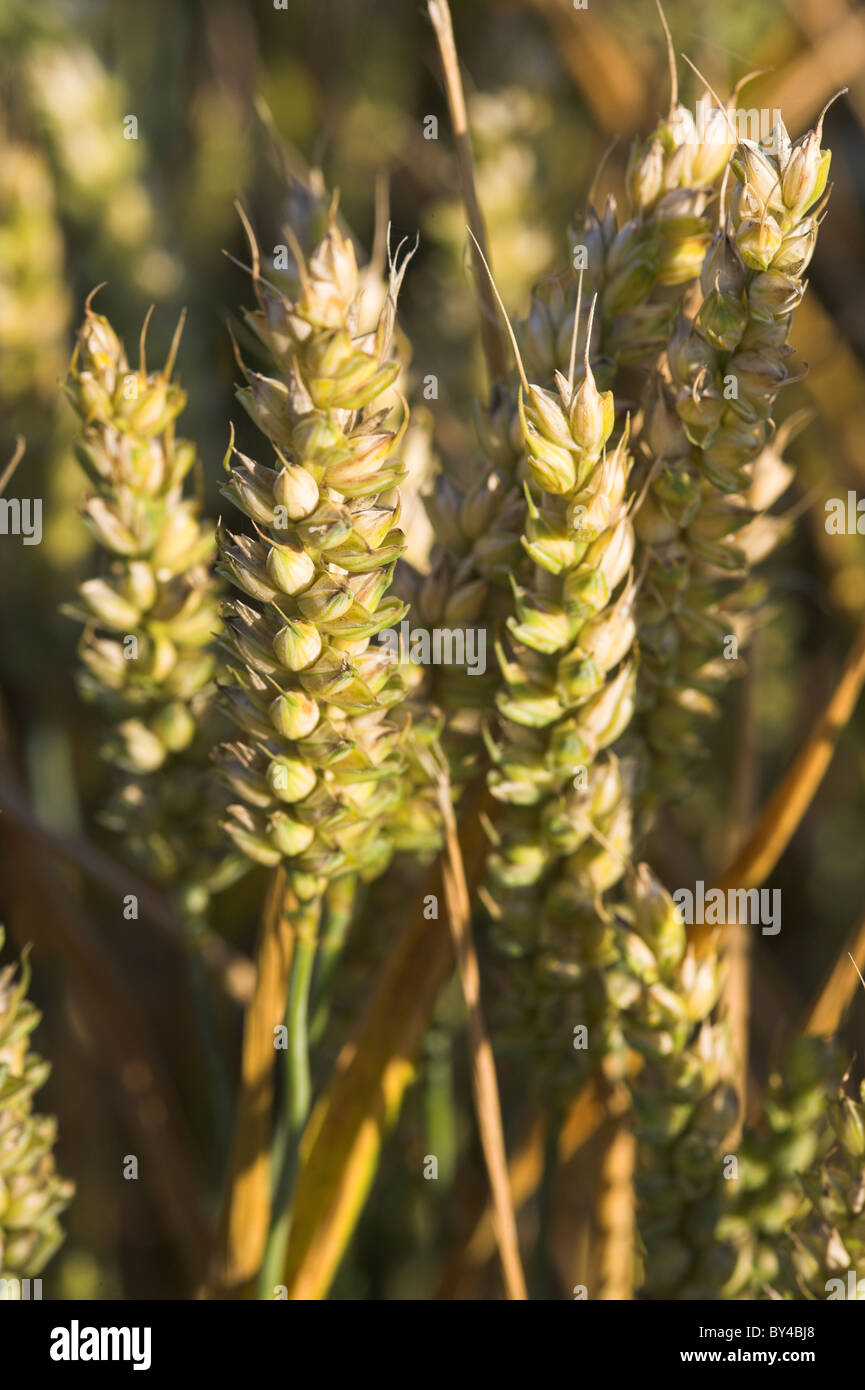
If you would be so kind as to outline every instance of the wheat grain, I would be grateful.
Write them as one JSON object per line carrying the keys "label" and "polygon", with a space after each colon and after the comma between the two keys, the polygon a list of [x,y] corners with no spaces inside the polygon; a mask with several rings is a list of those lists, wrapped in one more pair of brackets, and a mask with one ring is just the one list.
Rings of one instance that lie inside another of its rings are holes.
{"label": "wheat grain", "polygon": [[[156,878],[174,885],[187,912],[202,914],[210,892],[237,878],[245,863],[239,855],[226,855],[217,824],[222,802],[206,761],[217,734],[214,724],[212,634],[219,627],[216,591],[209,567],[215,544],[213,528],[201,520],[199,501],[184,492],[184,482],[197,461],[194,445],[174,435],[174,421],[186,399],[171,377],[178,337],[163,371],[147,372],[142,334],[141,366],[134,371],[107,319],[95,313],[88,302],[65,389],[83,423],[80,458],[93,488],[85,504],[85,518],[108,559],[102,573],[81,584],[77,602],[63,610],[85,625],[79,648],[81,694],[100,705],[115,726],[103,752],[124,778],[104,815],[105,822],[125,836],[130,851]],[[170,777],[153,775],[170,769]]]}
{"label": "wheat grain", "polygon": [[220,534],[220,569],[249,601],[233,600],[225,604],[226,638],[236,660],[223,693],[243,740],[223,749],[223,771],[243,801],[230,808],[225,828],[242,850],[262,863],[275,864],[285,857],[302,900],[318,899],[327,881],[346,872],[372,878],[386,866],[393,847],[383,830],[405,793],[402,729],[387,713],[405,697],[405,687],[387,649],[371,642],[375,634],[398,625],[407,608],[388,593],[393,567],[403,548],[397,487],[404,470],[395,451],[403,431],[390,430],[376,407],[398,372],[390,353],[396,298],[404,266],[392,269],[389,293],[374,334],[353,337],[359,276],[352,246],[333,224],[308,261],[297,246],[298,296],[292,302],[261,277],[255,250],[253,275],[259,308],[246,318],[274,360],[278,378],[248,370],[239,398],[272,447],[274,468],[233,452],[226,493],[254,523],[256,538]]}
{"label": "wheat grain", "polygon": [[[745,580],[749,555],[736,536],[743,530],[753,554],[755,536],[748,496],[758,458],[768,442],[773,405],[788,376],[788,334],[791,317],[803,291],[802,276],[813,252],[830,155],[821,151],[819,128],[792,145],[782,123],[772,137],[777,154],[742,141],[731,164],[739,183],[732,197],[728,225],[717,232],[701,272],[702,301],[694,313],[679,316],[662,366],[652,384],[641,442],[650,460],[648,497],[636,520],[638,540],[650,563],[640,609],[642,699],[647,711],[642,722],[652,771],[650,804],[683,793],[688,760],[701,752],[693,720],[717,712],[716,698],[735,664],[722,659],[722,643],[729,634],[744,640],[747,633]],[[764,532],[762,551],[772,539],[771,529]]]}
{"label": "wheat grain", "polygon": [[787,1255],[792,1274],[785,1289],[791,1297],[803,1290],[812,1298],[865,1299],[865,1282],[860,1273],[865,1246],[865,1087],[865,1083],[859,1087],[859,1099],[853,1099],[842,1085],[833,1101],[829,1103],[829,1151],[801,1177],[808,1210],[792,1230]]}
{"label": "wheat grain", "polygon": [[737,1265],[725,1291],[728,1296],[761,1297],[767,1286],[779,1287],[790,1272],[779,1237],[806,1215],[808,1206],[798,1176],[811,1169],[825,1148],[826,1097],[837,1092],[841,1071],[841,1052],[834,1040],[808,1036],[795,1038],[787,1049],[781,1065],[770,1074],[758,1122],[746,1128],[738,1154],[739,1172],[728,1207],[718,1226],[720,1238],[731,1241],[737,1252]]}
{"label": "wheat grain", "polygon": [[[33,1113],[32,1097],[45,1081],[51,1068],[29,1048],[28,1039],[41,1017],[26,997],[30,973],[25,959],[18,979],[13,965],[0,970],[0,1280],[18,1280],[38,1276],[61,1243],[63,1235],[58,1218],[73,1196],[73,1184],[56,1174],[53,1151],[56,1135],[56,1120]],[[0,951],[5,939],[0,927]]]}

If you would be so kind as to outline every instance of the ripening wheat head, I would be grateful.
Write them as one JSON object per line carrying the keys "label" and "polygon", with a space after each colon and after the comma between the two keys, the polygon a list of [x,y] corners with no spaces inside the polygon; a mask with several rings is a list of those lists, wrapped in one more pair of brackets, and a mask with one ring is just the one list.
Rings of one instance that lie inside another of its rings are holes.
{"label": "ripening wheat head", "polygon": [[[0,1279],[29,1278],[39,1274],[64,1238],[57,1218],[71,1200],[73,1185],[56,1174],[53,1151],[56,1135],[56,1120],[33,1113],[32,1096],[45,1082],[51,1067],[28,1048],[29,1035],[39,1022],[40,1014],[26,998],[29,976],[25,961],[18,979],[13,965],[0,970]],[[0,927],[0,950],[5,936]]]}
{"label": "ripening wheat head", "polygon": [[260,275],[256,250],[253,271],[258,308],[246,318],[271,359],[272,376],[244,367],[246,383],[237,394],[270,446],[267,464],[233,451],[225,492],[251,521],[253,534],[220,534],[220,569],[243,596],[224,605],[226,638],[234,659],[224,695],[240,736],[219,753],[222,773],[241,800],[230,808],[225,828],[245,854],[266,865],[285,861],[303,898],[319,895],[326,880],[347,873],[373,878],[387,863],[394,845],[386,830],[409,790],[403,748],[405,726],[398,712],[407,690],[388,647],[372,640],[401,622],[407,607],[389,592],[394,566],[403,549],[398,485],[405,471],[397,451],[408,420],[392,428],[387,393],[399,370],[391,349],[397,294],[406,263],[392,268],[388,293],[374,331],[357,336],[358,272],[353,247],[333,222],[308,260],[296,243],[297,293],[290,299]]}
{"label": "ripening wheat head", "polygon": [[184,486],[196,461],[195,445],[174,435],[174,422],[185,402],[185,394],[171,379],[177,336],[165,369],[147,372],[143,348],[139,368],[133,369],[109,321],[87,306],[65,389],[82,421],[80,457],[92,487],[84,513],[105,557],[102,572],[80,585],[78,602],[65,610],[85,625],[79,649],[83,670],[78,681],[84,697],[99,703],[114,727],[104,752],[124,778],[105,816],[151,873],[176,885],[190,910],[201,911],[209,892],[237,875],[244,861],[225,855],[217,823],[222,803],[221,791],[206,765],[214,733],[212,637],[219,627],[217,592],[210,567],[215,547],[214,527],[202,520],[199,499]]}

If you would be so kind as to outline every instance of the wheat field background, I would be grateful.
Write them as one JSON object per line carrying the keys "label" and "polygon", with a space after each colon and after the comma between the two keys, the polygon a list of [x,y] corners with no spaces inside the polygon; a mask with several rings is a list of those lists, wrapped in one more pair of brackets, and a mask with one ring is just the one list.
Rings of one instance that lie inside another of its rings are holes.
{"label": "wheat field background", "polygon": [[[837,1276],[865,1295],[862,1064],[865,952],[865,507],[865,7],[850,0],[753,0],[748,6],[641,0],[451,0],[453,51],[446,5],[382,0],[170,0],[5,4],[1,18],[0,473],[10,461],[0,538],[0,1211],[0,1278],[41,1277],[51,1299],[288,1298],[351,1300],[826,1298]],[[377,639],[401,624],[470,636],[481,678],[427,656],[388,666]],[[673,910],[712,885],[765,892],[752,923]],[[664,23],[669,26],[681,110],[715,110],[715,142],[687,133],[675,112]],[[732,123],[744,110],[767,116],[764,147]]]}

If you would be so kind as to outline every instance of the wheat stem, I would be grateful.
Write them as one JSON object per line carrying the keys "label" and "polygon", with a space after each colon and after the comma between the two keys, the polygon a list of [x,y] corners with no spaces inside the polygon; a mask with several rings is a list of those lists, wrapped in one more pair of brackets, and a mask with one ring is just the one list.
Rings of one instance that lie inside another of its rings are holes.
{"label": "wheat stem", "polygon": [[856,992],[858,983],[857,972],[865,963],[865,914],[864,912],[846,940],[829,974],[818,995],[809,1008],[801,1026],[801,1031],[813,1035],[834,1036],[839,1028]]}
{"label": "wheat stem", "polygon": [[23,436],[18,434],[12,456],[0,475],[0,496],[2,496],[25,453],[26,445]]}
{"label": "wheat stem", "polygon": [[356,876],[347,876],[330,884],[325,893],[321,934],[315,968],[311,1002],[310,1042],[314,1045],[324,1033],[329,1015],[334,977],[345,946],[354,913],[357,890]]}
{"label": "wheat stem", "polygon": [[[428,12],[435,31],[440,54],[455,144],[461,191],[470,227],[478,249],[487,255],[487,245],[484,221],[476,193],[473,162],[463,89],[450,12],[447,0],[428,0]],[[479,309],[480,331],[491,384],[503,384],[507,376],[507,358],[499,330],[495,302],[490,291],[490,281],[473,253],[473,269]]]}
{"label": "wheat stem", "polygon": [[507,1176],[507,1163],[495,1062],[482,1011],[479,967],[471,929],[471,905],[445,764],[442,759],[437,786],[442,817],[445,828],[445,856],[442,868],[445,897],[467,1014],[469,1048],[476,1115],[492,1196],[495,1229],[508,1299],[526,1300],[528,1295],[520,1257],[518,1236]]}
{"label": "wheat stem", "polygon": [[634,1178],[637,1153],[636,1139],[633,1132],[620,1117],[607,1121],[603,1138],[603,1154],[598,1177],[598,1190],[596,1206],[596,1225],[598,1245],[598,1299],[622,1301],[632,1298],[634,1253],[635,1217]]}
{"label": "wheat stem", "polygon": [[[362,1012],[339,1056],[331,1081],[316,1102],[304,1135],[301,1166],[295,1191],[292,1233],[283,1280],[290,1299],[318,1299],[326,1294],[356,1224],[373,1179],[384,1136],[396,1118],[406,1090],[415,1074],[414,1057],[429,1024],[438,995],[453,973],[454,958],[450,935],[444,924],[426,918],[424,902],[443,893],[441,867],[438,863],[421,884],[412,918],[392,946]],[[478,814],[489,804],[485,792],[479,789],[467,795],[461,822],[463,856],[471,891],[476,890],[488,844]]]}
{"label": "wheat stem", "polygon": [[[722,955],[726,969],[720,1004],[721,1013],[730,1021],[730,1040],[731,1080],[738,1097],[739,1109],[737,1121],[724,1144],[733,1148],[738,1141],[748,1104],[750,1024],[750,1008],[752,981],[752,932],[748,922],[729,922],[724,938]],[[728,839],[727,857],[731,858],[739,848],[753,814],[755,786],[755,742],[756,644],[753,644],[750,664],[744,679],[735,773],[730,818],[733,829]]]}
{"label": "wheat stem", "polygon": [[298,1148],[311,1103],[311,1083],[309,1057],[309,1001],[317,943],[317,909],[308,907],[298,925],[296,944],[292,964],[285,1019],[287,1038],[282,1109],[271,1152],[271,1165],[273,1177],[272,1216],[270,1229],[258,1281],[259,1298],[272,1298],[284,1265],[291,1225],[291,1203],[298,1166]]}
{"label": "wheat stem", "polygon": [[[756,886],[763,882],[784,852],[806,813],[834,754],[839,739],[855,708],[865,682],[865,623],[855,638],[835,687],[801,750],[764,809],[744,848],[719,880],[718,886],[722,889]],[[712,930],[701,923],[695,923],[693,935],[698,944],[705,942]]]}
{"label": "wheat stem", "polygon": [[223,1200],[216,1259],[211,1271],[211,1292],[216,1296],[240,1289],[254,1277],[262,1261],[270,1217],[269,1145],[272,1122],[275,1052],[274,1030],[282,1021],[295,938],[293,915],[297,905],[289,887],[283,866],[273,870],[264,906],[259,933],[254,990],[244,1020],[240,1086],[236,1104],[233,1139]]}

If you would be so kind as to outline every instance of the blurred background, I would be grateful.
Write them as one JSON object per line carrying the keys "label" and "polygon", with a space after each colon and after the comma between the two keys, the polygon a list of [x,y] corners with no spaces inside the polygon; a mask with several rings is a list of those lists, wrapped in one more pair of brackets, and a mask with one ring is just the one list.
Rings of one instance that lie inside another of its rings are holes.
{"label": "blurred background", "polygon": [[[367,255],[389,211],[393,240],[421,235],[400,299],[417,416],[437,456],[457,460],[476,451],[471,402],[484,386],[447,113],[426,6],[401,0],[248,0],[40,0],[5,0],[0,21],[2,208],[0,215],[0,467],[22,433],[28,448],[9,495],[43,498],[43,544],[0,543],[0,674],[3,822],[0,915],[10,931],[4,958],[33,941],[33,998],[45,1015],[35,1045],[54,1067],[38,1106],[59,1116],[58,1166],[78,1184],[63,1248],[45,1275],[46,1297],[173,1297],[189,1289],[154,1181],[122,1182],[123,1156],[140,1151],[127,1100],[137,1087],[118,1032],[125,1020],[99,1016],[100,979],[82,989],[70,941],[83,940],[117,981],[177,1099],[174,1125],[206,1217],[217,1201],[227,1122],[202,1078],[213,1065],[195,1037],[183,954],[165,924],[124,920],[120,903],[129,883],[117,845],[96,819],[112,780],[97,755],[101,728],[73,687],[77,626],[57,612],[95,561],[79,509],[84,482],[74,458],[74,419],[59,390],[87,293],[104,282],[96,302],[133,351],[147,307],[155,304],[147,355],[162,361],[182,305],[189,311],[177,371],[189,399],[178,430],[199,446],[210,515],[218,516],[220,467],[233,420],[243,447],[254,453],[254,432],[232,397],[237,372],[227,326],[251,298],[246,278],[222,252],[247,256],[234,199],[247,207],[266,255],[280,241],[287,200],[284,173],[318,167]],[[657,830],[652,859],[670,885],[710,879],[792,758],[831,687],[865,605],[865,539],[826,535],[824,501],[865,487],[865,7],[846,0],[723,0],[713,7],[666,0],[673,38],[723,96],[748,71],[768,69],[747,88],[745,106],[780,108],[795,139],[840,87],[850,88],[826,118],[834,191],[793,333],[807,376],[783,394],[780,418],[811,412],[789,449],[798,477],[784,504],[801,512],[795,532],[766,568],[771,604],[688,806],[670,814]],[[653,0],[596,0],[576,16],[571,0],[451,0],[496,279],[512,316],[527,311],[531,283],[565,263],[568,225],[614,139],[597,191],[624,199],[622,175],[632,137],[645,134],[670,101],[664,40]],[[473,1135],[458,998],[451,989],[441,1000],[419,1071],[333,1295],[353,1299],[494,1294],[496,1270],[480,1255],[440,1287],[484,1184]],[[865,711],[857,713],[811,811],[771,883],[782,890],[783,933],[758,941],[754,985],[755,1065],[762,1071],[865,911]],[[392,883],[383,882],[362,914],[339,985],[332,1025],[317,1065],[325,1076],[402,910]],[[263,879],[254,873],[215,903],[213,924],[237,953],[251,953]],[[562,1173],[554,1235],[560,1287],[573,1284],[581,1215],[567,1171]],[[502,1075],[508,1136],[517,1139],[531,1120],[524,1076],[506,1059]],[[230,991],[219,999],[217,1044],[227,1078],[235,1075],[241,1011]],[[847,1031],[850,1050],[862,1047],[865,1006],[858,1004]],[[439,1182],[416,1181],[425,1153],[439,1155]],[[417,385],[431,372],[439,378],[438,399],[425,405]],[[682,64],[682,99],[693,108],[700,86]],[[155,1179],[179,1198],[181,1179],[169,1171]],[[418,469],[432,467],[430,444],[418,448]],[[427,116],[438,117],[438,139],[424,138]]]}

